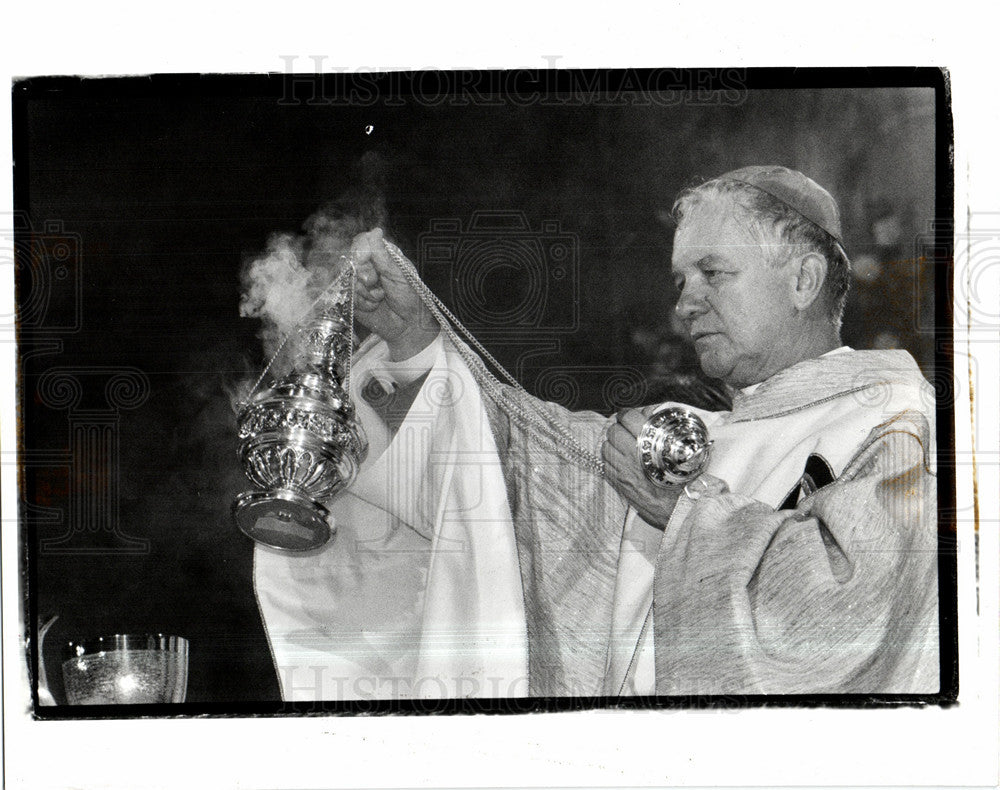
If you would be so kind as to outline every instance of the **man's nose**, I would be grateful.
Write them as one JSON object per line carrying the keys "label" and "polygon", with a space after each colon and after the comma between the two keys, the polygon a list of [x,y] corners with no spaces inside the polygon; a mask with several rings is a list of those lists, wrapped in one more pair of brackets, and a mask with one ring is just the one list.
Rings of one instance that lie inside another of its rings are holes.
{"label": "man's nose", "polygon": [[686,283],[682,290],[675,307],[677,314],[683,321],[688,322],[707,311],[707,306],[700,290],[692,283]]}

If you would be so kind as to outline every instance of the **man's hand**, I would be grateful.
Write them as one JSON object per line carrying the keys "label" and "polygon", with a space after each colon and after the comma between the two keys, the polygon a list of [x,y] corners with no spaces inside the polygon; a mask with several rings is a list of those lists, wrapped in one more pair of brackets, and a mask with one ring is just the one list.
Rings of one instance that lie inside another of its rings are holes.
{"label": "man's hand", "polygon": [[354,237],[350,254],[358,270],[355,292],[355,316],[358,321],[386,341],[389,349],[389,358],[394,361],[402,361],[418,353],[431,343],[438,334],[439,328],[432,315],[404,278],[402,273],[385,248],[382,229],[378,228]]}
{"label": "man's hand", "polygon": [[[661,529],[666,527],[683,486],[678,485],[667,488],[658,487],[648,480],[643,472],[636,454],[637,437],[644,425],[648,415],[637,409],[626,409],[617,414],[617,423],[610,428],[601,453],[605,462],[605,477],[611,486],[651,525]],[[652,412],[656,407],[649,407],[647,411]]]}

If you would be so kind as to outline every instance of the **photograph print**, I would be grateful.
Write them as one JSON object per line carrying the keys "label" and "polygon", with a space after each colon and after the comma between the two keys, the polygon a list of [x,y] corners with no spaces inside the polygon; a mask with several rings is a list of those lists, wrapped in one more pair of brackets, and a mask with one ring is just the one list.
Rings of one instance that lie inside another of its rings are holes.
{"label": "photograph print", "polygon": [[13,84],[17,367],[19,502],[28,673],[37,718],[392,712],[528,712],[582,707],[945,704],[957,698],[956,574],[952,335],[951,116],[945,75],[937,69],[662,69],[605,71],[423,72],[24,79]]}

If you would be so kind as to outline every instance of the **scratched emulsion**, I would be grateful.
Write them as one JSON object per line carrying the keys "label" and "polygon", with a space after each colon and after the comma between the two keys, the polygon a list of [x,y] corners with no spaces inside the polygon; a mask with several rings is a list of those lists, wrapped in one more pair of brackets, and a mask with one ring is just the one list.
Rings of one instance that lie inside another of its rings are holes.
{"label": "scratched emulsion", "polygon": [[[970,436],[972,455],[973,514],[974,518],[975,575],[976,579],[976,611],[978,616],[980,610],[979,606],[980,592],[979,588],[980,570],[979,543],[979,510],[978,477],[975,435],[975,419],[974,402],[975,396],[972,365],[972,355],[968,354],[967,370],[969,386],[970,424]],[[967,297],[967,334],[971,328],[971,298]],[[967,272],[967,277],[971,278],[971,272]]]}

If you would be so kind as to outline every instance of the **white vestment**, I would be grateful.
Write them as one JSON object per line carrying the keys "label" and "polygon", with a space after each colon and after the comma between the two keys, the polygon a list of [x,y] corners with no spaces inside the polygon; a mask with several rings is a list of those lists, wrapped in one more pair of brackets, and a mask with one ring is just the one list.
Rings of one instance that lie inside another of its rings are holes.
{"label": "white vestment", "polygon": [[[339,530],[331,545],[307,557],[257,549],[255,586],[285,698],[431,697],[753,693],[936,692],[938,687],[936,524],[933,473],[933,400],[928,386],[906,352],[850,352],[802,362],[737,397],[732,412],[700,412],[715,443],[699,499],[681,496],[665,531],[647,525],[598,477],[572,469],[547,445],[513,423],[481,393],[457,351],[440,336],[403,374],[384,360],[385,345],[369,342],[356,362],[355,382],[373,375],[389,382],[430,372],[395,435],[357,393],[353,394],[372,446],[357,483],[330,504]],[[545,414],[598,453],[608,419],[535,401]]]}
{"label": "white vestment", "polygon": [[[466,368],[444,354],[440,338],[408,367],[386,362],[384,344],[366,343],[358,352],[352,375],[352,397],[369,440],[369,453],[352,487],[328,503],[336,534],[324,548],[301,554],[284,553],[258,546],[255,552],[255,589],[284,700],[333,700],[526,696],[527,688],[525,624],[511,518],[492,434],[483,410],[454,408],[476,385]],[[431,371],[423,388],[394,434],[361,395],[362,386],[374,373],[384,382],[412,379]]]}

